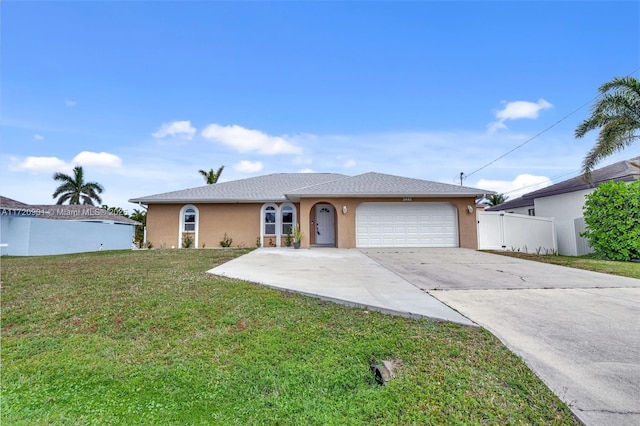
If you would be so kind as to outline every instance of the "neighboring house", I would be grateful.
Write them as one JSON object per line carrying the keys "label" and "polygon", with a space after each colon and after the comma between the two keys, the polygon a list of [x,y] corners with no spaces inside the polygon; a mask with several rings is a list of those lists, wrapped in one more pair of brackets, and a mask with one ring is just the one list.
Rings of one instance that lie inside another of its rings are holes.
{"label": "neighboring house", "polygon": [[368,173],[356,176],[325,173],[284,173],[268,175],[131,199],[130,202],[147,205],[147,239],[156,247],[183,247],[185,240],[193,240],[195,247],[218,247],[225,234],[233,240],[233,246],[285,246],[288,232],[298,223],[304,235],[301,247],[324,246],[343,248],[368,247],[456,247],[477,248],[475,199],[492,192],[478,189],[377,173]]}
{"label": "neighboring house", "polygon": [[30,205],[4,197],[0,197],[0,243],[2,255],[29,256],[61,254],[102,250],[127,249],[131,248],[135,232],[135,227],[138,223],[126,217],[114,214],[104,209],[88,205]]}
{"label": "neighboring house", "polygon": [[527,215],[531,216],[535,216],[534,200],[528,196],[528,194],[523,195],[523,196],[513,199],[507,201],[499,205],[491,207],[486,207],[484,211],[504,211],[508,213],[513,213]]}
{"label": "neighboring house", "polygon": [[526,194],[521,197],[487,209],[487,211],[503,211],[547,217],[555,220],[559,254],[582,255],[591,251],[585,239],[578,235],[584,230],[583,209],[586,196],[592,193],[599,184],[610,181],[619,181],[630,182],[640,179],[640,156],[627,160],[621,161],[593,171],[590,182],[585,181],[581,175],[544,188]]}

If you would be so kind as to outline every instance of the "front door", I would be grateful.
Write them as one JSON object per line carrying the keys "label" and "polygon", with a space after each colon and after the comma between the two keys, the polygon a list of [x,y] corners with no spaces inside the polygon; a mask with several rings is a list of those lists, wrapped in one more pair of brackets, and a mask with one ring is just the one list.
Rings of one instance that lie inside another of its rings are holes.
{"label": "front door", "polygon": [[316,244],[321,245],[335,245],[335,211],[332,205],[328,204],[318,204],[316,207]]}

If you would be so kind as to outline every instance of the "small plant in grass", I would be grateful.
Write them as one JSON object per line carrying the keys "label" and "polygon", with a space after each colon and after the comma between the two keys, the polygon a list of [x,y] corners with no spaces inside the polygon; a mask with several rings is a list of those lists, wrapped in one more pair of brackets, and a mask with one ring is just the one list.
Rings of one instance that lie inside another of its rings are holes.
{"label": "small plant in grass", "polygon": [[260,248],[262,246],[260,237],[259,235],[256,239],[256,248]]}
{"label": "small plant in grass", "polygon": [[232,243],[233,243],[233,239],[228,236],[226,232],[225,231],[223,238],[220,242],[220,246],[223,247],[231,247]]}
{"label": "small plant in grass", "polygon": [[183,248],[190,248],[192,247],[194,243],[194,239],[193,238],[190,234],[186,234],[183,238],[183,244],[182,242]]}
{"label": "small plant in grass", "polygon": [[145,248],[150,249],[154,248],[153,247],[153,243],[151,241],[147,241],[145,245]]}
{"label": "small plant in grass", "polygon": [[202,246],[203,249],[206,248],[206,245],[203,241]]}

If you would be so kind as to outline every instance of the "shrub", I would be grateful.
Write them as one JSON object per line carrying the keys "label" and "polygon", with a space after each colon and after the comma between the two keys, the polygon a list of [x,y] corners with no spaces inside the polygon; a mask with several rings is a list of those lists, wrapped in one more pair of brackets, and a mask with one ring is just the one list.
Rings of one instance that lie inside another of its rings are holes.
{"label": "shrub", "polygon": [[220,246],[223,247],[231,247],[232,243],[233,243],[233,239],[228,236],[225,232],[222,241],[220,241]]}
{"label": "shrub", "polygon": [[640,259],[640,181],[636,181],[630,184],[623,182],[611,182],[600,184],[593,193],[587,196],[584,208],[584,216],[588,229],[580,235],[588,238],[589,243],[596,253],[610,260],[620,260],[627,261],[633,259]]}
{"label": "shrub", "polygon": [[183,239],[183,244],[182,242],[183,248],[189,248],[193,245],[194,241],[193,237],[189,234],[186,234]]}

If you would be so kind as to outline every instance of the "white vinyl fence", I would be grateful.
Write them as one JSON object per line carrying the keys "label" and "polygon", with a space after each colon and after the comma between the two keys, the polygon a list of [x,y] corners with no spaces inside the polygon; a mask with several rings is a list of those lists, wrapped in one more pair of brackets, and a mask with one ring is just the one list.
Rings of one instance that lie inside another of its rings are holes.
{"label": "white vinyl fence", "polygon": [[544,254],[549,254],[558,250],[554,219],[502,212],[479,212],[477,216],[478,220],[478,250],[508,250]]}
{"label": "white vinyl fence", "polygon": [[562,255],[575,256],[580,256],[594,252],[593,251],[586,238],[580,236],[580,234],[586,230],[586,224],[583,217],[572,220],[562,221],[556,221],[556,229],[558,245],[558,253]]}

